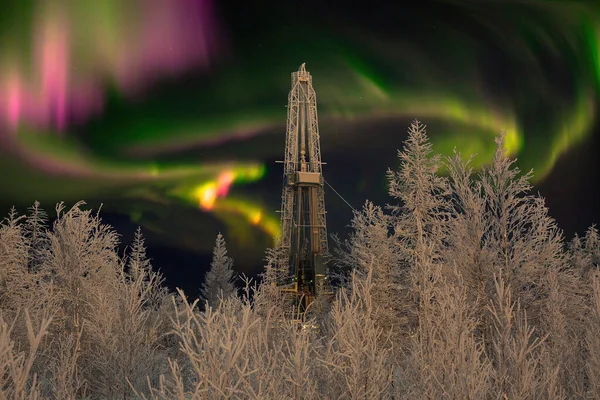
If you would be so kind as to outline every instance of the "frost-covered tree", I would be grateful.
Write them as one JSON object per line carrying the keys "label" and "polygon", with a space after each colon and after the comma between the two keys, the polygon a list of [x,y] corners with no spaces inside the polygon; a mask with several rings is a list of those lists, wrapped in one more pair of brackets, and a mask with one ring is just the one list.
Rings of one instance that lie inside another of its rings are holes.
{"label": "frost-covered tree", "polygon": [[364,278],[370,269],[372,273],[372,284],[375,289],[371,296],[375,309],[377,326],[386,329],[395,327],[394,334],[403,334],[402,330],[406,323],[405,318],[407,314],[406,306],[407,302],[405,297],[407,293],[405,285],[407,270],[404,266],[401,249],[396,240],[391,235],[393,231],[392,220],[381,207],[375,205],[368,200],[360,211],[355,211],[351,224],[352,231],[347,239],[342,243],[338,240],[339,249],[336,262],[342,269],[354,271],[356,279]]}
{"label": "frost-covered tree", "polygon": [[589,313],[586,318],[587,326],[584,337],[586,346],[586,355],[585,370],[587,377],[587,382],[590,398],[600,398],[600,340],[598,337],[598,332],[600,329],[600,276],[597,272],[590,276],[591,281],[590,286],[592,290],[588,307]]}
{"label": "frost-covered tree", "polygon": [[[389,195],[400,203],[388,206],[392,212],[391,223],[394,230],[394,238],[397,242],[404,262],[400,267],[406,269],[407,276],[405,290],[412,298],[412,321],[407,322],[414,332],[419,325],[421,332],[431,332],[430,328],[424,328],[423,325],[433,323],[432,304],[436,272],[441,266],[441,251],[444,247],[447,219],[448,199],[448,183],[446,178],[437,174],[441,164],[440,154],[433,154],[432,145],[426,133],[426,126],[415,120],[410,127],[402,151],[397,152],[400,163],[398,171],[388,170]],[[430,340],[424,337],[424,341]]]}
{"label": "frost-covered tree", "polygon": [[[0,319],[10,327],[10,335],[3,338],[13,343],[0,343],[0,348],[4,346],[13,346],[17,349],[25,349],[32,345],[31,326],[37,327],[43,324],[46,331],[50,323],[48,317],[58,314],[57,301],[48,281],[41,272],[28,268],[28,262],[31,254],[30,237],[25,216],[18,216],[16,209],[12,207],[7,218],[0,223]],[[39,351],[44,351],[44,357],[36,356],[32,364],[27,367],[31,372],[40,376],[50,368],[49,363],[52,358],[51,353],[46,346],[38,346]],[[23,364],[24,359],[15,359],[16,364]],[[15,364],[10,369],[14,372],[13,367],[21,368]],[[0,375],[4,374],[3,370],[0,366]],[[0,355],[4,350],[0,349]]]}
{"label": "frost-covered tree", "polygon": [[589,255],[590,259],[590,267],[596,269],[600,267],[600,236],[598,230],[594,224],[587,231],[584,239],[585,245],[585,252]]}
{"label": "frost-covered tree", "polygon": [[162,285],[163,279],[159,273],[153,271],[150,262],[146,256],[146,249],[141,229],[137,228],[128,256],[121,265],[127,267],[121,268],[117,279],[105,291],[93,293],[95,308],[89,312],[86,319],[87,335],[90,345],[88,360],[92,378],[88,379],[91,389],[105,398],[127,398],[133,393],[129,383],[138,390],[146,388],[148,376],[153,382],[162,373],[166,372],[167,355],[163,346],[165,336],[172,328],[166,319],[162,319],[158,309],[168,295]]}
{"label": "frost-covered tree", "polygon": [[583,237],[576,234],[569,246],[571,257],[571,264],[576,271],[586,280],[590,278],[590,274],[597,270],[600,266],[600,236],[595,225],[591,225],[588,229]]}
{"label": "frost-covered tree", "polygon": [[540,339],[536,334],[536,328],[529,322],[526,311],[521,308],[519,298],[514,299],[510,286],[504,284],[504,280],[500,274],[498,277],[494,276],[495,291],[490,300],[489,311],[491,315],[490,327],[491,345],[488,350],[494,367],[491,376],[493,393],[504,398],[537,398],[541,399],[552,398],[562,398],[558,396],[549,396],[546,390],[549,382],[540,372],[540,360],[539,349],[545,338]]}
{"label": "frost-covered tree", "polygon": [[54,223],[52,232],[48,235],[49,245],[44,255],[46,272],[52,280],[56,298],[61,301],[63,314],[61,318],[67,330],[78,330],[81,323],[81,318],[92,305],[87,299],[93,291],[99,291],[106,287],[110,286],[112,280],[116,279],[121,264],[116,250],[118,245],[118,235],[110,226],[103,224],[98,214],[93,214],[91,210],[84,210],[80,209],[86,202],[78,202],[68,211],[63,213],[65,207],[62,202],[56,206],[57,219]]}
{"label": "frost-covered tree", "polygon": [[394,367],[392,351],[393,346],[390,340],[391,329],[377,328],[375,314],[376,308],[372,296],[377,290],[372,281],[373,271],[373,264],[369,264],[360,278],[356,276],[356,271],[351,273],[348,287],[338,291],[332,307],[326,344],[320,356],[324,368],[319,374],[324,398],[372,399],[379,398],[389,398],[394,374]]}
{"label": "frost-covered tree", "polygon": [[[400,164],[398,171],[388,171],[390,195],[400,203],[391,207],[392,213],[390,219],[394,232],[389,239],[395,242],[394,252],[398,257],[395,263],[396,287],[399,294],[395,299],[408,310],[412,310],[411,334],[408,343],[394,343],[395,347],[406,348],[408,357],[402,357],[399,363],[400,379],[395,379],[395,389],[401,393],[401,398],[428,398],[465,396],[471,398],[483,398],[489,387],[489,375],[492,367],[485,355],[485,349],[476,329],[478,318],[471,305],[470,290],[457,264],[446,264],[449,250],[456,238],[451,233],[454,207],[451,180],[437,173],[442,164],[440,156],[434,153],[424,126],[418,121],[414,121],[409,129],[409,136],[399,154]],[[413,294],[414,301],[401,296],[406,293]],[[470,176],[466,176],[463,180],[470,183]]]}
{"label": "frost-covered tree", "polygon": [[153,270],[151,262],[146,253],[145,239],[139,226],[135,232],[126,263],[126,272],[125,276],[132,282],[140,281],[140,290],[145,291],[146,302],[145,306],[156,308],[160,306],[168,292],[163,285],[164,281],[162,274]]}
{"label": "frost-covered tree", "polygon": [[14,312],[23,305],[24,297],[27,293],[28,280],[27,267],[27,247],[23,239],[23,227],[21,222],[24,217],[19,215],[14,207],[10,210],[9,215],[0,224],[0,304],[2,304],[5,311],[10,310]]}
{"label": "frost-covered tree", "polygon": [[403,363],[405,377],[396,385],[404,392],[402,398],[459,398],[476,399],[485,398],[490,386],[491,364],[485,354],[485,348],[480,337],[476,334],[477,330],[478,317],[468,294],[469,288],[464,281],[458,267],[454,266],[450,274],[441,275],[437,270],[435,278],[436,284],[433,289],[433,301],[431,306],[434,317],[425,323],[421,323],[417,332],[412,338],[407,358]]}
{"label": "frost-covered tree", "polygon": [[[569,387],[567,392],[572,394],[581,389],[581,382],[575,382],[572,375],[581,367],[576,357],[567,357],[565,352],[566,348],[576,343],[581,327],[582,300],[575,289],[580,285],[576,276],[567,268],[569,255],[564,251],[562,233],[549,215],[543,198],[530,194],[532,171],[523,175],[515,165],[516,160],[508,158],[504,146],[504,133],[496,141],[497,146],[492,162],[479,173],[477,180],[471,178],[470,159],[465,162],[458,153],[447,160],[451,191],[451,212],[448,225],[447,246],[444,252],[444,264],[459,266],[466,283],[469,287],[468,293],[475,306],[483,336],[487,339],[488,353],[493,359],[496,355],[490,350],[499,343],[492,344],[494,332],[490,330],[497,319],[488,311],[497,296],[496,277],[500,278],[513,294],[528,317],[528,324],[536,323],[535,337],[550,336],[541,348],[546,359],[540,363],[537,373],[547,375],[545,390],[548,397]],[[494,360],[498,369],[498,360]]]}
{"label": "frost-covered tree", "polygon": [[221,233],[219,233],[216,239],[215,246],[213,250],[213,257],[210,270],[207,273],[201,290],[201,294],[204,300],[208,302],[209,306],[214,307],[218,305],[220,297],[226,298],[237,293],[236,287],[233,282],[234,275],[233,264],[233,259],[227,255],[226,243]]}
{"label": "frost-covered tree", "polygon": [[[531,186],[530,181],[533,171],[524,174],[513,164],[517,161],[506,156],[504,145],[504,133],[496,140],[497,148],[491,164],[483,169],[480,175],[483,192],[486,202],[486,224],[485,243],[492,252],[491,265],[503,278],[506,284],[512,287],[513,294],[520,296],[523,307],[531,317],[536,317],[541,305],[540,301],[543,297],[543,284],[550,268],[560,268],[566,264],[562,233],[558,228],[554,219],[550,217],[542,197],[530,194]],[[488,288],[493,290],[493,285]]]}
{"label": "frost-covered tree", "polygon": [[589,392],[590,398],[600,398],[600,340],[598,340],[598,332],[600,328],[600,240],[597,227],[592,225],[582,237],[576,235],[570,243],[569,250],[571,255],[570,262],[573,272],[579,276],[581,283],[576,293],[584,294],[585,304],[585,315],[581,319],[584,324],[581,336],[577,342],[572,342],[571,345],[581,345],[576,352],[570,349],[570,354],[579,354],[583,353],[584,357],[578,357],[584,366],[580,367],[580,371],[586,374],[577,374],[582,377]]}
{"label": "frost-covered tree", "polygon": [[146,249],[143,236],[139,226],[134,234],[133,242],[132,242],[128,258],[127,267],[127,274],[134,279],[140,275],[151,270],[150,260],[146,257]]}
{"label": "frost-covered tree", "polygon": [[[276,238],[273,248],[268,248],[265,252],[265,263],[264,270],[260,275],[260,284],[254,285],[252,289],[252,303],[253,309],[257,316],[270,320],[278,321],[289,320],[291,315],[297,312],[297,308],[293,303],[288,295],[281,290],[279,284],[286,282],[289,275],[289,267],[287,267],[286,256],[285,250],[281,247],[279,238]],[[272,341],[279,340],[287,334],[285,330],[279,324],[270,324],[267,329]],[[245,294],[244,297],[250,297]]]}
{"label": "frost-covered tree", "polygon": [[360,275],[365,275],[372,263],[375,269],[374,274],[378,274],[378,269],[385,268],[387,276],[391,271],[386,271],[391,269],[399,263],[400,259],[395,241],[390,236],[392,229],[390,216],[385,214],[381,207],[375,205],[368,200],[360,211],[355,211],[350,226],[352,230],[348,238],[343,243],[339,243],[342,251],[338,251],[336,262],[344,267],[353,269]]}
{"label": "frost-covered tree", "polygon": [[480,314],[487,308],[486,282],[493,272],[490,268],[489,255],[491,251],[485,245],[485,235],[488,228],[486,217],[486,199],[483,195],[481,181],[473,179],[473,171],[470,165],[474,155],[465,160],[459,152],[455,150],[453,156],[446,158],[445,164],[448,174],[451,193],[450,200],[450,208],[451,216],[448,221],[448,234],[446,238],[447,246],[444,251],[444,263],[450,267],[455,266],[459,269],[464,283],[468,288],[467,295],[471,301],[475,302]]}
{"label": "frost-covered tree", "polygon": [[13,336],[14,323],[4,320],[3,315],[0,315],[0,399],[36,400],[46,398],[41,394],[40,385],[40,381],[35,375],[32,368],[36,360],[37,354],[41,347],[50,323],[49,319],[42,320],[39,328],[35,326],[27,311],[25,311],[25,317],[28,335],[28,342],[25,350],[14,341]]}
{"label": "frost-covered tree", "polygon": [[[42,398],[129,398],[130,390],[129,381],[135,388],[147,388],[148,381],[157,383],[160,376],[168,371],[167,356],[175,354],[169,345],[177,346],[164,338],[171,332],[170,315],[156,309],[166,301],[161,275],[153,271],[145,255],[145,249],[141,232],[137,232],[128,258],[120,259],[117,254],[118,237],[111,227],[101,222],[99,215],[80,207],[85,203],[81,202],[66,212],[62,203],[57,206],[57,218],[51,231],[45,232],[39,210],[39,204],[35,203],[28,221],[18,216],[14,208],[0,226],[0,286],[7,289],[0,293],[0,328],[8,327],[0,339],[0,375],[15,380],[6,375],[7,368],[16,373],[26,362],[29,376],[23,376],[18,384],[38,388]],[[38,353],[31,365],[24,357],[11,359],[10,346],[19,351],[32,347],[33,333],[43,324],[46,338],[37,344]],[[48,242],[39,246],[40,268],[28,269],[29,257],[36,241]],[[11,388],[12,383],[4,381],[3,388]],[[38,384],[32,379],[35,373]],[[5,277],[15,280],[8,282]]]}
{"label": "frost-covered tree", "polygon": [[48,216],[45,210],[41,208],[39,202],[35,201],[33,205],[28,210],[29,212],[25,221],[24,230],[26,240],[28,247],[28,265],[31,270],[39,270],[40,267],[43,261],[43,255],[49,244],[47,230]]}
{"label": "frost-covered tree", "polygon": [[412,262],[419,268],[427,264],[436,262],[438,258],[438,252],[444,238],[444,224],[446,217],[448,186],[447,180],[436,173],[441,166],[441,159],[439,154],[433,154],[432,145],[426,133],[426,126],[415,120],[411,125],[408,132],[408,137],[404,144],[403,150],[398,152],[400,163],[399,169],[395,171],[389,169],[387,173],[389,184],[389,194],[393,199],[398,200],[399,204],[390,205],[393,217],[392,223],[397,237],[400,241]]}
{"label": "frost-covered tree", "polygon": [[[114,290],[123,266],[117,253],[118,235],[109,225],[103,223],[98,213],[80,208],[86,203],[79,202],[66,212],[64,204],[60,202],[56,208],[57,218],[53,224],[52,231],[48,233],[48,247],[41,253],[44,261],[41,273],[45,275],[46,290],[52,292],[52,300],[55,304],[54,320],[51,330],[57,339],[50,347],[48,357],[62,365],[67,375],[61,378],[63,382],[78,381],[82,382],[78,397],[98,378],[94,375],[95,361],[93,347],[96,343],[91,333],[95,329],[88,323],[98,314],[107,314],[109,310],[118,309],[119,292]],[[76,350],[64,360],[62,352],[67,344],[74,344]],[[110,320],[104,320],[102,326],[111,326]],[[55,381],[60,377],[54,376]]]}
{"label": "frost-covered tree", "polygon": [[[138,390],[147,388],[147,379],[157,382],[158,375],[167,372],[167,356],[162,347],[162,336],[169,331],[163,326],[156,309],[147,306],[152,302],[153,292],[160,292],[159,281],[153,276],[144,272],[132,279],[123,274],[110,290],[94,292],[91,299],[96,306],[86,315],[84,332],[88,346],[84,360],[87,365],[89,388],[102,398],[130,398],[132,391],[129,383]],[[115,305],[112,296],[119,296]]]}
{"label": "frost-covered tree", "polygon": [[432,146],[426,134],[426,126],[415,120],[408,129],[408,137],[398,154],[400,165],[396,171],[388,170],[389,194],[398,203],[387,206],[391,211],[391,216],[368,201],[361,211],[355,213],[351,226],[353,230],[348,240],[343,243],[338,262],[361,272],[371,265],[374,272],[372,278],[375,289],[373,300],[377,307],[376,315],[379,327],[395,326],[394,333],[401,336],[416,331],[419,317],[425,317],[426,309],[431,302],[434,269],[439,268],[446,230],[448,203],[448,180],[436,174],[441,165],[440,155],[433,155]]}

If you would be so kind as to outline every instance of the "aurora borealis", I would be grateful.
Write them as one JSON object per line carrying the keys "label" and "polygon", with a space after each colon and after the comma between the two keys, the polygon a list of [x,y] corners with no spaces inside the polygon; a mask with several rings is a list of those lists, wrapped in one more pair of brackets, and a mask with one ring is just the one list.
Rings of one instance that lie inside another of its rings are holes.
{"label": "aurora borealis", "polygon": [[[417,118],[425,122],[436,150],[448,155],[455,146],[463,153],[477,152],[476,165],[483,165],[492,155],[495,134],[507,131],[507,151],[518,158],[522,169],[534,168],[536,186],[548,189],[549,202],[564,210],[573,195],[561,198],[561,188],[575,188],[576,175],[566,183],[555,165],[575,165],[572,175],[597,168],[578,155],[598,136],[597,119],[600,84],[600,4],[588,1],[458,1],[447,0],[420,2],[418,6],[371,4],[365,9],[359,5],[311,1],[274,2],[258,6],[245,2],[219,2],[207,0],[4,0],[0,17],[0,197],[3,208],[15,204],[22,208],[38,199],[51,211],[55,202],[85,199],[91,204],[104,203],[103,212],[123,216],[134,226],[139,224],[156,244],[200,253],[208,251],[219,228],[234,248],[233,255],[255,264],[277,229],[281,171],[274,161],[283,158],[286,106],[291,72],[305,61],[317,91],[326,179],[358,206],[367,198],[385,202],[385,168],[396,165],[394,149],[401,147],[409,120]],[[330,231],[345,226],[351,215],[331,191],[328,195]],[[565,211],[564,218],[595,218],[599,212],[576,217]],[[598,193],[596,181],[588,189]]]}

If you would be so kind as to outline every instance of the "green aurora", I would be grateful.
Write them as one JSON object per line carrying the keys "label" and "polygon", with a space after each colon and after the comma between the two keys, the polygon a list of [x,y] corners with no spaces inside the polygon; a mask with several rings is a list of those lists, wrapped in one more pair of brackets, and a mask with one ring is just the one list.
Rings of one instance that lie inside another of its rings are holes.
{"label": "green aurora", "polygon": [[[333,24],[326,9],[312,19],[294,18],[295,6],[273,5],[272,12],[220,10],[207,0],[148,1],[102,1],[61,0],[49,7],[44,0],[13,0],[2,7],[8,10],[0,24],[0,107],[4,124],[0,131],[0,196],[4,202],[24,206],[37,199],[46,204],[83,199],[105,203],[104,210],[128,214],[132,221],[180,246],[203,251],[213,245],[189,239],[200,229],[224,223],[236,242],[244,246],[266,245],[277,228],[277,214],[272,210],[280,192],[258,193],[249,187],[278,167],[270,162],[283,156],[289,74],[305,61],[313,76],[318,98],[324,160],[332,153],[389,152],[390,164],[405,135],[407,121],[417,118],[428,124],[434,149],[448,156],[455,147],[464,154],[476,153],[475,166],[480,167],[492,157],[495,136],[502,130],[507,132],[507,152],[519,159],[520,168],[535,170],[535,184],[548,177],[559,158],[589,140],[595,126],[600,86],[600,3],[584,1],[436,1],[427,9],[406,10],[405,15],[381,24],[339,12]],[[205,187],[214,187],[226,173],[233,173],[232,188],[217,196],[213,206],[203,209],[199,204]],[[193,2],[195,6],[194,35],[176,26]],[[197,228],[173,230],[172,207],[182,209],[177,218],[196,221]],[[157,33],[148,28],[157,22],[157,15],[162,15]],[[380,123],[395,127],[393,132],[377,129]],[[14,115],[15,97],[24,111]],[[256,236],[255,225],[265,234]],[[56,73],[64,78],[52,83]]]}

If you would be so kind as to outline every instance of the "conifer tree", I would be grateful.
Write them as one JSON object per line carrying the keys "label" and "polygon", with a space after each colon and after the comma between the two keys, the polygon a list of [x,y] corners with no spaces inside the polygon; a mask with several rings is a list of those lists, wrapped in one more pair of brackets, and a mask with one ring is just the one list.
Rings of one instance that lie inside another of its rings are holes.
{"label": "conifer tree", "polygon": [[[448,203],[448,183],[446,178],[439,176],[437,172],[441,165],[440,155],[434,155],[431,143],[426,133],[426,126],[415,120],[409,128],[408,137],[404,143],[403,150],[398,152],[400,164],[398,171],[388,170],[389,193],[392,198],[399,201],[399,204],[387,206],[392,210],[392,225],[404,263],[399,267],[406,269],[407,279],[407,292],[413,295],[413,304],[418,304],[418,312],[413,313],[413,321],[410,325],[424,324],[432,318],[431,311],[435,270],[440,267],[441,250],[444,246]],[[428,332],[428,328],[421,331]]]}
{"label": "conifer tree", "polygon": [[127,267],[127,272],[130,277],[134,279],[143,274],[151,270],[150,260],[146,256],[146,250],[142,233],[139,226],[135,232],[128,258]]}
{"label": "conifer tree", "polygon": [[488,283],[492,282],[489,272],[498,272],[505,282],[520,299],[522,305],[530,317],[536,318],[545,292],[544,285],[550,269],[564,267],[567,261],[563,246],[562,232],[558,228],[554,219],[550,217],[542,197],[530,194],[532,171],[524,174],[513,164],[517,161],[506,156],[504,146],[504,132],[496,140],[497,146],[494,158],[491,164],[483,169],[480,175],[483,193],[486,201],[486,221],[485,244],[491,252],[491,264],[496,271],[488,271]]}
{"label": "conifer tree", "polygon": [[151,262],[146,253],[145,239],[139,226],[135,233],[127,259],[126,265],[127,265],[125,277],[133,284],[139,285],[140,295],[146,299],[144,305],[157,309],[161,307],[161,304],[167,296],[168,290],[163,286],[164,280],[162,273],[153,270]]}
{"label": "conifer tree", "polygon": [[[284,250],[281,246],[280,238],[276,237],[274,247],[266,249],[264,270],[260,275],[260,284],[254,287],[253,296],[253,309],[256,314],[263,318],[272,319],[281,321],[289,318],[295,311],[294,305],[278,285],[286,281],[289,276],[289,268],[287,268],[286,255]],[[275,337],[281,334],[280,327],[274,326],[271,330]]]}
{"label": "conifer tree", "polygon": [[213,250],[213,257],[210,270],[207,273],[201,290],[201,294],[204,300],[208,301],[209,306],[216,307],[219,303],[219,297],[226,298],[236,294],[236,289],[233,283],[234,272],[233,267],[233,259],[227,255],[226,243],[221,233],[219,233],[216,239],[215,246]]}
{"label": "conifer tree", "polygon": [[410,254],[410,258],[419,265],[434,261],[436,251],[442,241],[444,214],[447,207],[448,184],[446,179],[436,174],[441,165],[440,154],[433,154],[432,145],[426,133],[426,126],[415,120],[410,126],[403,150],[398,152],[400,167],[398,171],[388,170],[389,194],[394,200],[399,200],[401,204],[389,205],[394,217],[393,222],[396,234]]}
{"label": "conifer tree", "polygon": [[28,265],[30,270],[34,271],[38,270],[42,261],[42,256],[49,245],[49,241],[47,231],[47,227],[48,217],[46,211],[41,207],[39,202],[35,201],[33,205],[29,208],[29,212],[26,218],[24,226],[24,234],[28,247]]}
{"label": "conifer tree", "polygon": [[289,260],[289,256],[285,250],[281,245],[281,241],[279,237],[275,238],[274,247],[265,249],[265,271],[261,274],[262,282],[265,283],[275,284],[289,280],[291,278],[288,264]]}

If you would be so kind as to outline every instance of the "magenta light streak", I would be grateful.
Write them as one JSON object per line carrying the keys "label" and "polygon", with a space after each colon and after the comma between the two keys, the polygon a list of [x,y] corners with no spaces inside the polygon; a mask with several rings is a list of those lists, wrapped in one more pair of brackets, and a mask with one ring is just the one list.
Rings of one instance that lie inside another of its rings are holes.
{"label": "magenta light streak", "polygon": [[68,74],[69,64],[67,20],[60,14],[53,18],[44,20],[35,35],[36,47],[36,64],[40,67],[41,81],[41,91],[38,95],[38,102],[32,111],[38,113],[40,123],[46,126],[53,126],[59,131],[63,131],[66,121],[66,95],[68,86]]}
{"label": "magenta light streak", "polygon": [[17,75],[9,78],[5,91],[6,95],[6,107],[5,116],[7,119],[9,126],[13,130],[17,128],[18,124],[21,115],[22,89],[20,80]]}

